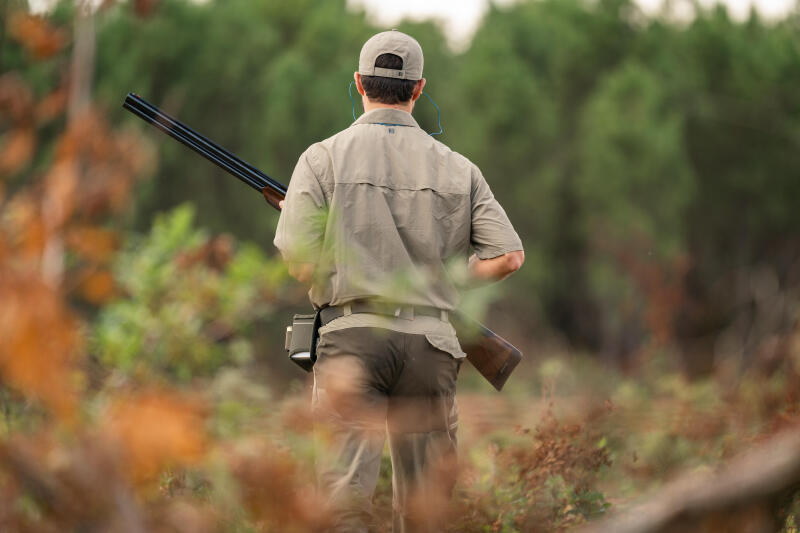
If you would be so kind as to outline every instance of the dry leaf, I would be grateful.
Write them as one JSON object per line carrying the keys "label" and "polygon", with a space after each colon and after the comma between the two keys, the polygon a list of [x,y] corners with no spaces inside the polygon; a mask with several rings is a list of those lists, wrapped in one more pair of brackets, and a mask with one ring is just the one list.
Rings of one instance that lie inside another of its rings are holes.
{"label": "dry leaf", "polygon": [[76,372],[75,364],[82,344],[78,332],[76,320],[66,307],[59,292],[30,275],[22,277],[6,269],[0,272],[0,338],[4,339],[0,345],[0,370],[3,380],[28,397],[39,400],[60,418],[70,418],[75,412],[77,394],[73,382]]}
{"label": "dry leaf", "polygon": [[15,72],[10,72],[0,76],[0,112],[9,117],[12,123],[17,125],[33,122],[34,99],[32,91],[21,77]]}
{"label": "dry leaf", "polygon": [[32,127],[16,128],[7,134],[0,145],[0,177],[7,175],[12,175],[24,168],[30,161],[33,155],[36,144],[36,137]]}
{"label": "dry leaf", "polygon": [[148,482],[156,479],[165,468],[194,464],[202,459],[206,450],[207,442],[203,408],[197,401],[171,392],[161,391],[150,391],[117,398],[105,416],[105,425],[108,431],[125,452],[127,474],[136,482]]}
{"label": "dry leaf", "polygon": [[133,5],[134,10],[137,15],[143,18],[149,17],[153,12],[160,0],[134,0]]}
{"label": "dry leaf", "polygon": [[60,116],[65,111],[68,98],[68,93],[66,86],[62,86],[49,94],[36,104],[35,112],[36,122],[40,124],[49,122]]}
{"label": "dry leaf", "polygon": [[118,241],[117,235],[114,231],[102,228],[84,225],[75,227],[69,229],[66,238],[69,248],[83,258],[96,263],[105,263],[109,261],[116,250]]}
{"label": "dry leaf", "polygon": [[115,282],[113,277],[109,271],[104,270],[94,271],[83,279],[80,285],[80,291],[83,297],[92,304],[99,305],[111,299],[115,293]]}
{"label": "dry leaf", "polygon": [[9,34],[31,53],[36,59],[43,59],[51,57],[59,52],[67,42],[66,32],[52,25],[42,16],[21,12],[16,12],[9,18]]}

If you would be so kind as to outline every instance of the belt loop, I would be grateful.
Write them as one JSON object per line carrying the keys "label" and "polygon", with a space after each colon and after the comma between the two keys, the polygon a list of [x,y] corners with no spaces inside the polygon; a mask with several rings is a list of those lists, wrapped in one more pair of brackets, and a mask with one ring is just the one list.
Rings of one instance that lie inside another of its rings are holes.
{"label": "belt loop", "polygon": [[446,322],[448,321],[448,312],[445,310],[440,310],[440,320]]}
{"label": "belt loop", "polygon": [[342,306],[344,314],[343,316],[348,316],[352,314],[352,308],[350,304],[346,304]]}
{"label": "belt loop", "polygon": [[395,317],[400,317],[402,311],[402,307],[397,307],[393,313]]}

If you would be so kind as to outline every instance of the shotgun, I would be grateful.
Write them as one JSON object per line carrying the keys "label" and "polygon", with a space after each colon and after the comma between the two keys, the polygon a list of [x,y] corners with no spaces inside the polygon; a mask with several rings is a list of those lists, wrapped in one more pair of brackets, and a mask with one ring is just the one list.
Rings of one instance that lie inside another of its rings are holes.
{"label": "shotgun", "polygon": [[[181,122],[165,113],[136,94],[128,93],[123,104],[124,108],[196,152],[262,194],[268,203],[276,209],[280,209],[279,202],[285,198],[286,190],[285,186]],[[500,392],[511,373],[521,360],[522,354],[516,347],[478,322],[458,313],[452,313],[454,326],[463,349],[472,365]],[[304,370],[310,370],[310,366],[296,361]]]}

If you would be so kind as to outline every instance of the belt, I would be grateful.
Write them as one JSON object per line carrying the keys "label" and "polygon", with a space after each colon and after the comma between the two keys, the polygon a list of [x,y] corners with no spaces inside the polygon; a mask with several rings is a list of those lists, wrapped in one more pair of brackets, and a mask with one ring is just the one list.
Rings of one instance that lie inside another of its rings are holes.
{"label": "belt", "polygon": [[408,320],[413,320],[415,316],[425,316],[438,318],[443,321],[448,321],[448,312],[434,307],[426,306],[417,306],[360,300],[356,300],[340,306],[326,307],[320,310],[321,325],[324,325],[339,317],[345,316],[356,313],[376,314],[380,315],[391,316]]}

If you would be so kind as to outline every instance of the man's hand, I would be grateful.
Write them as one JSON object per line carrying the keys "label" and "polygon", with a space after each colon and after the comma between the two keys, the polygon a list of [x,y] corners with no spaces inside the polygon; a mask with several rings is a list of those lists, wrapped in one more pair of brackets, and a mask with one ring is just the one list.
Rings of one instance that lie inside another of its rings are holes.
{"label": "man's hand", "polygon": [[306,284],[312,281],[315,265],[312,263],[290,263],[288,266],[288,270],[289,274],[300,282]]}
{"label": "man's hand", "polygon": [[499,281],[505,279],[520,268],[524,262],[524,252],[520,250],[507,253],[497,257],[483,260],[478,258],[474,253],[469,259],[468,266],[468,273],[473,280],[486,281]]}

